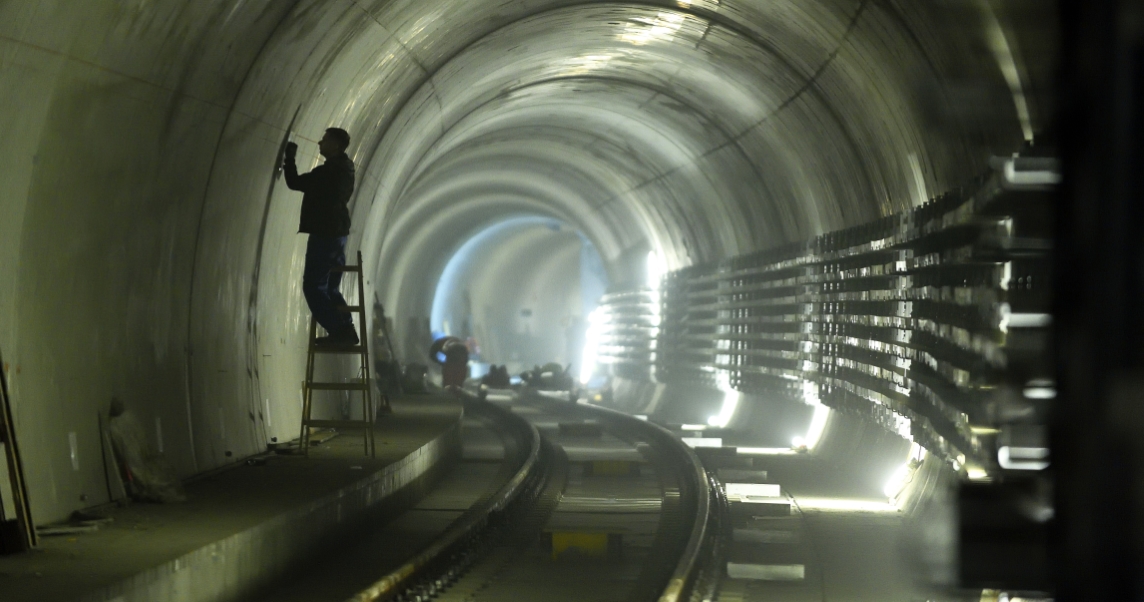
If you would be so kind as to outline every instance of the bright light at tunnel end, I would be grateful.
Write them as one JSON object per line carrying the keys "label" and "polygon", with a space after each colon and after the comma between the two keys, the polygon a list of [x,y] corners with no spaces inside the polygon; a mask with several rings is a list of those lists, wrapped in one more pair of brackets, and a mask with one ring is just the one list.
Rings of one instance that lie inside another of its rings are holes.
{"label": "bright light at tunnel end", "polygon": [[581,367],[579,377],[580,385],[587,385],[595,374],[598,367],[598,358],[599,342],[605,319],[603,307],[597,307],[588,316],[588,324],[581,360]]}

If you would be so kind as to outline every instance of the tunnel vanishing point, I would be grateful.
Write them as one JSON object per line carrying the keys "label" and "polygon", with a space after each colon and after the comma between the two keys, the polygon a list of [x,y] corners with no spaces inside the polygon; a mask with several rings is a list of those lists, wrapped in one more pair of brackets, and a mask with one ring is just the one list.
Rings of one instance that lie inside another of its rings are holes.
{"label": "tunnel vanishing point", "polygon": [[[965,406],[999,392],[1061,400],[1102,373],[1091,370],[1060,388],[1047,334],[1033,342],[1041,363],[1014,376],[1001,338],[1009,313],[984,335],[939,312],[930,335],[895,341],[905,350],[888,363],[847,356],[846,345],[893,356],[874,334],[790,330],[764,353],[694,324],[737,316],[703,304],[704,281],[745,287],[736,270],[772,271],[884,239],[879,230],[924,233],[934,211],[952,211],[1022,160],[1095,171],[1096,136],[1115,130],[1115,111],[1094,108],[1103,83],[1071,96],[1066,84],[1115,70],[1092,67],[1135,31],[1101,41],[1099,23],[1131,23],[1100,1],[1088,11],[1026,0],[681,0],[669,1],[463,0],[8,0],[0,5],[0,346],[33,514],[38,525],[108,501],[99,418],[114,396],[136,414],[173,470],[184,479],[232,464],[297,435],[310,318],[300,288],[306,238],[296,233],[300,197],[287,189],[280,174],[284,145],[296,141],[302,172],[320,164],[316,142],[328,126],[348,129],[357,175],[347,256],[363,254],[365,298],[390,316],[397,360],[424,364],[431,331],[477,338],[486,362],[526,367],[555,359],[584,368],[569,328],[580,319],[588,328],[596,377],[607,377],[614,408],[737,431],[740,447],[784,448],[811,423],[817,445],[880,488],[912,441],[933,457],[914,505],[957,481],[997,480],[995,449],[977,439],[997,432]],[[982,291],[1009,288],[954,279],[923,285],[936,302],[980,309]],[[1012,315],[1047,333],[1055,290],[1038,279],[1036,308]],[[1098,224],[1079,219],[1075,261],[1101,259]],[[707,360],[679,351],[688,337],[710,338]],[[767,303],[760,284],[717,302]],[[838,264],[835,292],[870,275]],[[801,323],[825,323],[830,304],[807,303]],[[1063,278],[1078,296],[1099,274]],[[1041,216],[1039,236],[1050,241],[1064,228]],[[1087,321],[1069,319],[1075,330],[1060,340],[1081,340]],[[1085,139],[1070,123],[1106,124]],[[1064,553],[1049,560],[1063,567],[1076,559]],[[1099,461],[1089,452],[1068,470]],[[1062,527],[1057,542],[1081,536]]]}

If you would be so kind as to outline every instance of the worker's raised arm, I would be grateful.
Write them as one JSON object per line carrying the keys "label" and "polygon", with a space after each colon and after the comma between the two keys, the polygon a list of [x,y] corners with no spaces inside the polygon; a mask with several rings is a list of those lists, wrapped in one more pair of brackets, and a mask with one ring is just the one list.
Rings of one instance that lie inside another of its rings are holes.
{"label": "worker's raised arm", "polygon": [[309,187],[310,174],[299,175],[297,169],[295,158],[298,145],[292,142],[288,142],[285,149],[285,156],[283,168],[286,183],[288,188],[298,191],[306,192]]}

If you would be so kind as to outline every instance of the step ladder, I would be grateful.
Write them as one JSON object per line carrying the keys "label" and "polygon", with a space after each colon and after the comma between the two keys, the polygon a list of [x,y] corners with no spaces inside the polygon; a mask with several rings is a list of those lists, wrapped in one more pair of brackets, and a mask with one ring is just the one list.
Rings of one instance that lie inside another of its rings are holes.
{"label": "step ladder", "polygon": [[14,517],[8,518],[2,499],[0,502],[0,555],[27,551],[38,545],[38,537],[31,517],[30,506],[24,474],[15,435],[15,429],[2,357],[0,358],[0,444],[4,449],[8,479],[11,487]]}
{"label": "step ladder", "polygon": [[[374,432],[375,411],[372,392],[373,383],[370,375],[369,342],[364,301],[364,282],[360,250],[357,254],[357,265],[346,265],[332,270],[358,275],[357,304],[341,308],[341,311],[357,314],[356,324],[361,342],[357,345],[316,345],[317,324],[311,315],[306,379],[303,383],[303,406],[299,444],[303,453],[308,455],[312,428],[359,428],[363,430],[364,454],[374,458],[376,451]],[[335,391],[360,392],[362,404],[362,420],[329,420],[311,418],[313,391]],[[357,376],[345,382],[320,382],[314,380],[315,360],[318,355],[358,355],[360,359],[360,368]],[[388,399],[382,396],[383,411],[390,411]]]}

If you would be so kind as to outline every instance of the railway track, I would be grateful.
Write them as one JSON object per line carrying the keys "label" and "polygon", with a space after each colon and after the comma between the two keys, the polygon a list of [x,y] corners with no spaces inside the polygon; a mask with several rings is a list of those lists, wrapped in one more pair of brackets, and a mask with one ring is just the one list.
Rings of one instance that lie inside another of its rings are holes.
{"label": "railway track", "polygon": [[713,599],[722,567],[712,530],[719,514],[712,511],[711,491],[718,493],[693,452],[668,430],[621,413],[533,393],[504,390],[490,395],[487,401],[465,393],[465,416],[462,431],[463,455],[448,474],[385,511],[390,520],[320,551],[321,558],[257,599],[268,602],[461,601],[530,600],[675,601]]}
{"label": "railway track", "polygon": [[[695,454],[671,433],[661,427],[618,412],[551,399],[538,392],[499,391],[484,401],[468,396],[465,415],[494,419],[505,447],[496,482],[485,485],[487,491],[419,551],[347,599],[352,601],[445,602],[476,602],[510,600],[567,600],[664,601],[713,599],[722,570],[717,537],[708,537],[718,526],[712,502],[713,485]],[[374,545],[387,545],[380,537]]]}

